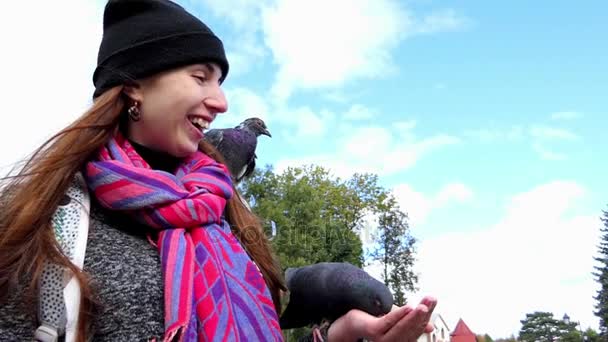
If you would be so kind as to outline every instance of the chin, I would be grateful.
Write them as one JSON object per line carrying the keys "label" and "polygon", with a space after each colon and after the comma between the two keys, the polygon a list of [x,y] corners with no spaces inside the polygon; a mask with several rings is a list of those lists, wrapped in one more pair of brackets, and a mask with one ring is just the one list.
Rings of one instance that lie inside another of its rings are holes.
{"label": "chin", "polygon": [[179,158],[184,158],[188,157],[192,155],[198,151],[198,144],[195,144],[189,143],[179,146],[177,146],[176,153],[174,155]]}

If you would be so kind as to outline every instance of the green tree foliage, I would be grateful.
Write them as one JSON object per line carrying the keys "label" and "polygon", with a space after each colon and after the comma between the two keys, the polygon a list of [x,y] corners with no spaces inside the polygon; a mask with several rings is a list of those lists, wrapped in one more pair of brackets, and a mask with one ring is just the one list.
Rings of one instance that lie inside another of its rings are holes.
{"label": "green tree foliage", "polygon": [[597,270],[593,273],[600,286],[596,296],[594,298],[596,301],[596,307],[595,315],[599,317],[600,323],[599,329],[600,331],[600,335],[604,340],[608,339],[608,211],[603,211],[603,215],[602,219],[603,225],[600,229],[601,237],[600,244],[598,248],[599,255],[594,259],[600,264],[594,268]]}
{"label": "green tree foliage", "polygon": [[[268,165],[264,170],[256,169],[252,177],[240,184],[240,191],[250,204],[252,209],[263,221],[268,235],[271,235],[270,222],[276,223],[276,235],[270,240],[283,268],[296,267],[322,262],[348,262],[359,267],[363,267],[365,260],[362,242],[359,235],[364,224],[364,218],[370,213],[377,213],[381,219],[381,230],[391,237],[386,241],[389,245],[390,257],[386,262],[397,267],[388,267],[387,272],[388,280],[398,299],[405,303],[405,290],[413,289],[417,279],[410,270],[414,261],[413,250],[414,239],[409,236],[406,215],[399,210],[394,199],[390,197],[388,191],[379,185],[377,176],[369,174],[356,174],[345,180],[333,176],[324,168],[317,166],[290,168],[281,173],[276,173]],[[294,329],[285,333],[287,340],[292,341],[304,333],[305,329]]]}
{"label": "green tree foliage", "polygon": [[517,338],[516,338],[513,336],[506,338],[500,338],[493,341],[495,342],[518,342]]}
{"label": "green tree foliage", "polygon": [[377,177],[370,175],[356,175],[346,181],[333,177],[324,168],[316,166],[299,168],[290,168],[278,175],[269,167],[261,171],[257,170],[252,178],[242,184],[242,191],[245,198],[252,199],[252,210],[267,222],[276,222],[277,233],[271,242],[283,267],[296,267],[321,262],[348,262],[362,268],[364,261],[363,248],[358,233],[365,212],[384,198],[384,191],[377,183]]}
{"label": "green tree foliage", "polygon": [[587,342],[598,342],[602,341],[600,334],[591,328],[588,328],[584,333],[584,341]]}
{"label": "green tree foliage", "polygon": [[416,290],[417,276],[413,271],[414,257],[414,249],[415,239],[409,234],[409,227],[406,214],[401,211],[394,197],[390,196],[375,209],[379,215],[378,224],[378,233],[375,238],[375,243],[376,247],[371,254],[372,260],[381,262],[383,269],[383,278],[386,285],[390,287],[394,295],[396,304],[401,306],[407,303],[406,292]]}
{"label": "green tree foliage", "polygon": [[568,322],[554,318],[553,313],[547,312],[538,312],[526,314],[526,318],[521,321],[522,325],[519,334],[519,340],[529,342],[542,342],[565,341],[576,342],[581,341],[581,337],[576,328],[577,323],[573,322]]}

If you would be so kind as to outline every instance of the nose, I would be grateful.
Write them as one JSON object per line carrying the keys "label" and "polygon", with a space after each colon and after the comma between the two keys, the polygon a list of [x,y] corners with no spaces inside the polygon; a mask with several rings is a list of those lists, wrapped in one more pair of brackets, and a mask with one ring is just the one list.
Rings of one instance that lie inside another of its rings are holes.
{"label": "nose", "polygon": [[219,85],[212,87],[211,92],[203,101],[206,107],[214,114],[223,113],[227,111],[228,107],[227,100],[223,91],[221,87]]}

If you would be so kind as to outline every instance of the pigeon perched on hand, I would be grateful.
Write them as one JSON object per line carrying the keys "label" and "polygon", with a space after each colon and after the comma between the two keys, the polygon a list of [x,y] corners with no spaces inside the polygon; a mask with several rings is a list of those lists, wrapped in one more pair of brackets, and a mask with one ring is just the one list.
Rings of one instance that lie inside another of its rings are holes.
{"label": "pigeon perched on hand", "polygon": [[272,137],[263,120],[253,117],[245,120],[237,126],[233,128],[221,129],[211,129],[205,133],[205,140],[214,146],[223,156],[235,182],[237,184],[243,179],[250,176],[253,172],[255,168],[257,137],[264,135]]}
{"label": "pigeon perched on hand", "polygon": [[375,316],[383,315],[389,312],[393,305],[393,298],[392,294],[386,285],[372,277],[363,270],[349,263],[324,262],[298,268],[288,268],[285,273],[287,285],[290,293],[288,306],[280,317],[280,325],[282,329],[289,329],[307,326],[313,324],[319,324],[324,320],[333,321],[342,316],[352,309],[358,309]]}

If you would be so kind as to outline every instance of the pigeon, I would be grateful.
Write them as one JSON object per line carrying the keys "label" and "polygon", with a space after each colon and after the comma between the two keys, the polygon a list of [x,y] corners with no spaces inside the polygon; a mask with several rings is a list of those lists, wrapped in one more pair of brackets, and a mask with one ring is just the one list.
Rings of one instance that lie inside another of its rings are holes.
{"label": "pigeon", "polygon": [[260,135],[264,135],[272,137],[263,120],[253,117],[245,120],[234,128],[216,129],[212,129],[206,132],[204,139],[215,147],[221,153],[232,176],[235,183],[236,184],[253,173],[255,167],[257,139]]}
{"label": "pigeon", "polygon": [[288,304],[280,318],[280,325],[282,329],[289,329],[321,324],[325,320],[332,322],[352,309],[358,309],[375,316],[380,316],[389,312],[393,305],[393,295],[386,285],[372,277],[362,269],[345,262],[323,262],[297,268],[288,268],[285,272],[285,277],[290,294]]}

